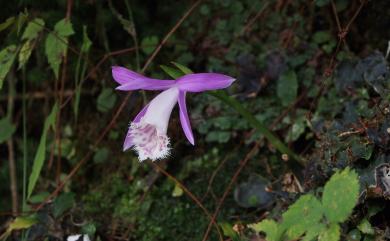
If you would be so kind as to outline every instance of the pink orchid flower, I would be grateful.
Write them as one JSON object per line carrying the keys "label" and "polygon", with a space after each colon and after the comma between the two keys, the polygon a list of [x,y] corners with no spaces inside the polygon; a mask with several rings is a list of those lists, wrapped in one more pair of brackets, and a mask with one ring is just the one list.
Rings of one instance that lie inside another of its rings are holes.
{"label": "pink orchid flower", "polygon": [[115,81],[120,84],[116,89],[124,91],[141,90],[164,90],[159,94],[147,105],[143,108],[131,123],[124,142],[123,149],[125,151],[130,148],[133,147],[137,153],[140,161],[150,159],[154,161],[168,156],[170,151],[169,144],[169,139],[167,135],[167,130],[170,116],[173,109],[177,102],[179,103],[181,125],[186,137],[193,146],[195,143],[187,111],[186,102],[186,92],[199,92],[227,88],[234,82],[234,78],[222,74],[212,73],[207,73],[187,74],[175,80],[168,80],[152,79],[122,67],[114,66],[112,69],[112,74]]}

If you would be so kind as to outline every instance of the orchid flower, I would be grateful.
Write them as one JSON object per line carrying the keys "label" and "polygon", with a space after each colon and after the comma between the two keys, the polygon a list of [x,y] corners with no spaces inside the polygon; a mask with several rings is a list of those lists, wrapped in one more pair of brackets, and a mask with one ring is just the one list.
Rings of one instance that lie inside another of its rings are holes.
{"label": "orchid flower", "polygon": [[169,144],[169,138],[167,135],[168,122],[172,111],[177,102],[179,104],[181,125],[185,135],[190,143],[194,145],[195,143],[187,110],[186,103],[186,92],[201,92],[209,90],[223,89],[229,87],[235,79],[226,75],[214,73],[207,73],[187,74],[175,80],[168,80],[152,79],[122,67],[114,66],[112,69],[112,74],[115,81],[120,84],[116,89],[124,91],[141,90],[164,90],[159,94],[147,105],[143,108],[131,123],[124,142],[123,152],[132,147],[138,153],[139,161],[150,159],[154,161],[168,156],[170,151]]}

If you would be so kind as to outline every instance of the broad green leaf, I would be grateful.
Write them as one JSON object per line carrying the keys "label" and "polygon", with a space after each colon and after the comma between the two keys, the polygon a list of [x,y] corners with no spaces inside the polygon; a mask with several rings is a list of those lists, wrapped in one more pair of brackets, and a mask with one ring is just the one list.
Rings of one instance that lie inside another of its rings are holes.
{"label": "broad green leaf", "polygon": [[47,134],[49,130],[50,127],[54,127],[56,116],[58,110],[58,106],[56,102],[51,111],[51,112],[47,117],[44,123],[44,125],[41,137],[34,159],[33,164],[32,171],[29,178],[27,199],[28,197],[29,199],[34,189],[41,172],[45,158],[46,150],[46,146]]}
{"label": "broad green leaf", "polygon": [[107,112],[113,108],[115,104],[117,97],[111,88],[104,88],[97,98],[97,107],[98,111],[103,112],[103,113]]}
{"label": "broad green leaf", "polygon": [[160,68],[167,74],[174,79],[176,79],[182,76],[184,74],[181,71],[165,65],[160,65]]}
{"label": "broad green leaf", "polygon": [[39,193],[31,196],[28,201],[31,203],[36,204],[38,204],[44,202],[50,195],[50,193],[46,191]]}
{"label": "broad green leaf", "polygon": [[359,193],[359,186],[358,177],[355,171],[354,171],[347,168],[340,172],[335,173],[331,178],[325,185],[322,200],[325,215],[329,221],[333,223],[342,222],[346,220],[351,213],[357,201]]}
{"label": "broad green leaf", "polygon": [[75,202],[75,194],[70,192],[66,193],[63,193],[55,199],[53,206],[53,216],[56,218],[60,217],[63,213],[73,207],[73,206]]}
{"label": "broad green leaf", "polygon": [[280,76],[277,83],[277,95],[281,101],[284,106],[288,106],[290,104],[297,98],[298,88],[298,82],[297,77],[294,71],[289,71]]}
{"label": "broad green leaf", "polygon": [[280,232],[278,229],[278,224],[273,220],[266,219],[258,223],[248,225],[248,228],[250,228],[257,232],[263,232],[266,234],[267,240],[268,241],[279,241],[280,239]]}
{"label": "broad green leaf", "polygon": [[340,239],[340,228],[338,224],[334,223],[332,223],[327,229],[323,230],[319,236],[318,241],[339,241]]}
{"label": "broad green leaf", "polygon": [[308,227],[304,237],[303,237],[302,241],[311,241],[315,240],[315,239],[322,231],[326,229],[326,228],[325,224],[321,223],[318,223],[314,224],[314,223]]}
{"label": "broad green leaf", "polygon": [[17,48],[15,45],[11,45],[0,51],[0,91],[3,85],[3,82],[6,76],[10,70],[13,63],[15,59],[17,52]]}
{"label": "broad green leaf", "polygon": [[41,30],[42,32],[43,26],[44,28],[45,23],[42,19],[38,18],[36,18],[29,22],[22,36],[22,40],[34,40],[38,35]]}
{"label": "broad green leaf", "polygon": [[373,235],[375,234],[375,230],[374,229],[368,220],[366,219],[367,218],[363,219],[357,227],[362,233],[366,234]]}
{"label": "broad green leaf", "polygon": [[6,141],[12,136],[16,129],[15,125],[11,122],[9,118],[5,117],[1,119],[0,120],[0,144]]}
{"label": "broad green leaf", "polygon": [[303,235],[306,231],[307,232],[312,225],[320,222],[320,221],[323,216],[323,210],[322,206],[320,202],[317,198],[310,194],[307,194],[300,197],[294,204],[290,206],[288,210],[282,215],[283,219],[282,226],[284,230],[286,230],[287,237],[290,239],[296,239]]}
{"label": "broad green leaf", "polygon": [[74,34],[74,30],[73,29],[72,24],[69,20],[63,19],[56,23],[56,24],[54,27],[54,29],[55,33],[59,35],[59,36],[66,37],[70,36]]}
{"label": "broad green leaf", "polygon": [[34,217],[16,217],[9,225],[6,230],[0,237],[1,240],[5,239],[10,235],[12,231],[30,228],[30,227],[38,222],[36,218]]}
{"label": "broad green leaf", "polygon": [[0,32],[6,29],[10,26],[15,22],[15,17],[10,17],[8,18],[4,21],[4,22],[0,24]]}
{"label": "broad green leaf", "polygon": [[193,72],[192,70],[185,66],[175,62],[170,62],[177,67],[179,69],[185,74],[192,74]]}
{"label": "broad green leaf", "polygon": [[27,62],[31,55],[33,48],[33,42],[31,41],[26,41],[22,46],[21,50],[19,51],[18,60],[19,64],[18,69],[21,69]]}
{"label": "broad green leaf", "polygon": [[147,55],[152,53],[158,44],[159,42],[159,40],[157,36],[149,36],[151,37],[146,37],[142,39],[141,44],[141,48],[144,53],[147,54]]}
{"label": "broad green leaf", "polygon": [[56,24],[54,28],[54,32],[51,32],[47,37],[45,43],[45,53],[48,59],[49,64],[54,72],[57,80],[59,76],[59,68],[62,62],[62,60],[66,53],[68,41],[68,37],[74,33],[71,22],[63,19]]}

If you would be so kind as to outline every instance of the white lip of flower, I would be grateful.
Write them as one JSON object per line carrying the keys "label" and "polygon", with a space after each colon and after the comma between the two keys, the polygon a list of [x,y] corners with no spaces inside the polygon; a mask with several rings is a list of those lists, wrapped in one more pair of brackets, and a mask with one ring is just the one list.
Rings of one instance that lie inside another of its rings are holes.
{"label": "white lip of flower", "polygon": [[167,157],[170,151],[169,143],[169,139],[167,135],[167,130],[170,116],[173,108],[178,101],[179,89],[174,87],[162,92],[153,99],[148,106],[144,116],[140,120],[139,122],[132,122],[129,129],[128,135],[131,139],[131,141],[134,146],[133,148],[137,151],[140,162],[149,158],[154,161]]}

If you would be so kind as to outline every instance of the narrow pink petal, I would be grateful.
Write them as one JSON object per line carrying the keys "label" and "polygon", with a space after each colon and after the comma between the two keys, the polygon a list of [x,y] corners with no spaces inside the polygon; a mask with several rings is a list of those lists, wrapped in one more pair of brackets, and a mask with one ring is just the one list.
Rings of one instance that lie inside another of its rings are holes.
{"label": "narrow pink petal", "polygon": [[200,92],[210,90],[214,90],[226,88],[230,86],[235,80],[235,79],[229,76],[221,74],[213,73],[199,73],[197,74],[188,74],[177,79],[177,83],[180,90],[184,91],[193,92]]}
{"label": "narrow pink petal", "polygon": [[167,89],[171,87],[175,84],[175,80],[165,80],[155,79],[149,78],[135,72],[122,67],[116,66],[112,66],[112,75],[115,81],[121,85],[115,89],[126,91],[142,89],[147,90],[163,90]]}
{"label": "narrow pink petal", "polygon": [[180,90],[179,95],[178,101],[179,105],[180,119],[183,130],[189,142],[193,145],[195,144],[193,135],[190,122],[188,115],[186,104],[186,92]]}
{"label": "narrow pink petal", "polygon": [[[123,147],[123,151],[125,151],[132,147],[134,145],[132,141],[132,139],[130,135],[130,127],[126,135]],[[133,123],[138,123],[145,114],[149,105],[146,105],[137,115],[133,121]]]}

